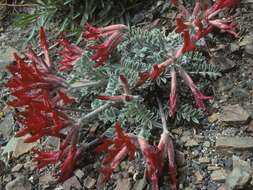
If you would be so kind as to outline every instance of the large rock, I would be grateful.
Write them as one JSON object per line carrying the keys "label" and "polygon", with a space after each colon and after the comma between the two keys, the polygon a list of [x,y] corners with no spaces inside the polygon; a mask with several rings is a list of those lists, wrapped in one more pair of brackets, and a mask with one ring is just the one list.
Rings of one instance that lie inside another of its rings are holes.
{"label": "large rock", "polygon": [[233,169],[231,173],[227,176],[225,185],[226,189],[227,190],[241,189],[245,188],[245,187],[250,180],[251,178],[251,168],[250,163],[240,159],[239,157],[233,156]]}
{"label": "large rock", "polygon": [[239,105],[237,104],[235,105],[229,105],[224,107],[221,114],[220,115],[219,120],[228,124],[234,125],[243,124],[247,124],[249,122],[250,118],[250,114]]}
{"label": "large rock", "polygon": [[32,186],[28,179],[23,176],[20,176],[18,177],[12,181],[7,184],[5,188],[7,189],[5,190],[31,190],[32,188]]}
{"label": "large rock", "polygon": [[15,60],[13,54],[18,52],[15,48],[9,47],[4,48],[6,49],[0,49],[0,70],[1,70],[7,65],[14,62]]}
{"label": "large rock", "polygon": [[216,148],[221,149],[228,149],[245,150],[253,150],[253,137],[230,137],[219,136],[216,140]]}
{"label": "large rock", "polygon": [[12,114],[8,114],[3,120],[3,121],[0,122],[0,132],[3,136],[5,138],[9,138],[11,133],[12,133],[13,130],[11,129],[13,129],[14,121]]}

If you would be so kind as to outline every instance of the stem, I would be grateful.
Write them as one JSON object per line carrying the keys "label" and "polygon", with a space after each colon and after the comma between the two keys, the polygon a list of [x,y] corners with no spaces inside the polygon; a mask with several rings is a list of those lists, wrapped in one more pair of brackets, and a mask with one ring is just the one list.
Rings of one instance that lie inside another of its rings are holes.
{"label": "stem", "polygon": [[101,106],[89,113],[83,117],[81,117],[78,121],[78,125],[82,126],[86,124],[87,124],[87,122],[94,118],[94,117],[100,113],[113,105],[115,105],[115,103],[110,102],[108,103],[107,103]]}
{"label": "stem", "polygon": [[157,96],[156,99],[158,103],[159,110],[162,122],[163,129],[163,133],[169,133],[168,128],[167,130],[167,125],[165,116],[161,102],[159,98]]}
{"label": "stem", "polygon": [[81,82],[82,84],[74,86],[73,84],[71,85],[70,85],[69,89],[71,92],[71,90],[83,88],[93,86],[99,85],[103,84],[103,81],[93,81],[85,83],[82,83],[80,80],[80,84]]}

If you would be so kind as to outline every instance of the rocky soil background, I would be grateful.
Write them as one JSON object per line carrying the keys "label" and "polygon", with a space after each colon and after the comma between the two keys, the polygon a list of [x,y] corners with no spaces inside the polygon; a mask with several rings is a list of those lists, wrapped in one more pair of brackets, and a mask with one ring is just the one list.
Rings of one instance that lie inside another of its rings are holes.
{"label": "rocky soil background", "polygon": [[[187,126],[182,126],[172,129],[176,152],[176,158],[178,169],[178,177],[179,189],[186,190],[222,190],[243,189],[248,190],[253,189],[253,78],[253,0],[244,0],[235,12],[241,33],[241,38],[237,40],[231,40],[223,35],[218,35],[215,46],[210,46],[208,52],[210,56],[210,64],[214,64],[221,68],[223,75],[213,83],[213,89],[215,96],[208,111],[208,116],[199,127]],[[98,158],[91,158],[82,170],[77,170],[74,176],[61,185],[56,185],[56,180],[49,169],[42,172],[34,171],[35,165],[32,160],[31,149],[39,143],[27,144],[23,143],[23,138],[13,138],[14,133],[17,127],[12,115],[13,111],[4,103],[9,92],[4,89],[4,84],[8,77],[4,69],[5,65],[13,62],[13,52],[20,52],[28,33],[24,30],[17,28],[12,24],[12,20],[8,18],[3,21],[0,27],[0,146],[0,189],[14,190],[49,189],[65,190],[74,189],[96,189],[97,177],[97,170],[99,166]],[[131,163],[123,162],[117,173],[113,175],[113,179],[104,189],[127,190],[139,190],[150,189],[143,173],[143,162],[138,163]],[[168,12],[161,8],[162,2],[158,1],[150,11],[137,13],[133,19],[134,24],[145,27],[158,27],[164,30],[174,28],[174,19],[176,12]],[[53,138],[48,138],[39,145],[48,148],[58,146],[59,142]],[[89,133],[96,133],[96,125],[92,125]],[[162,190],[169,189],[169,185],[165,185]]]}

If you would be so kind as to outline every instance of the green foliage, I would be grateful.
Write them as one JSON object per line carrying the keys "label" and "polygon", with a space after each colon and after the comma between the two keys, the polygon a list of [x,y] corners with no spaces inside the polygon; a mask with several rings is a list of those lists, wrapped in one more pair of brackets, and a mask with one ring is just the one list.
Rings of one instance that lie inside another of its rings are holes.
{"label": "green foliage", "polygon": [[55,26],[50,26],[52,23],[60,25],[56,28],[61,28],[54,34],[57,35],[63,31],[69,34],[69,36],[75,36],[79,43],[82,37],[82,32],[84,24],[88,21],[96,25],[102,26],[107,25],[113,23],[120,23],[129,24],[130,20],[130,13],[133,8],[141,2],[141,0],[124,0],[120,1],[114,0],[30,0],[25,2],[34,4],[35,9],[33,12],[18,14],[16,18],[16,24],[20,27],[27,27],[31,22],[34,26],[28,39],[31,40],[34,36],[39,26],[43,26],[46,28],[55,28]]}
{"label": "green foliage", "polygon": [[[177,50],[182,46],[182,40],[180,36],[173,32],[166,36],[165,34],[156,29],[149,31],[143,31],[132,27],[130,33],[126,34],[125,39],[118,47],[113,57],[111,57],[107,63],[101,67],[93,69],[94,62],[88,60],[87,55],[75,65],[74,71],[70,74],[77,80],[88,79],[97,80],[101,80],[101,74],[104,75],[103,80],[105,83],[104,88],[98,86],[93,89],[94,95],[118,95],[122,94],[122,88],[118,80],[119,74],[124,74],[128,80],[131,89],[138,79],[139,73],[151,69],[154,64],[162,63],[169,55],[174,53],[172,49]],[[166,115],[169,116],[169,102],[170,74],[169,70],[159,77],[155,83],[151,81],[147,82],[141,89],[136,89],[132,91],[132,95],[139,95],[135,101],[120,103],[104,111],[98,118],[102,120],[106,123],[113,123],[119,120],[123,126],[129,126],[128,131],[138,134],[142,128],[148,135],[152,129],[161,127],[161,123],[157,108],[157,103],[152,98],[158,94],[165,94],[166,102]],[[202,112],[196,107],[189,89],[186,85],[182,85],[183,81],[178,76],[178,102],[177,115],[175,119],[175,123],[194,123],[199,124],[199,119],[203,118]],[[220,75],[219,69],[206,63],[206,58],[200,53],[196,52],[186,54],[176,62],[176,67],[184,67],[192,76],[200,76],[207,79],[214,79]],[[104,104],[104,101],[98,100],[92,101],[92,108],[97,108]],[[203,86],[201,81],[198,86]],[[206,79],[204,84],[206,86]],[[113,134],[109,132],[107,134]]]}

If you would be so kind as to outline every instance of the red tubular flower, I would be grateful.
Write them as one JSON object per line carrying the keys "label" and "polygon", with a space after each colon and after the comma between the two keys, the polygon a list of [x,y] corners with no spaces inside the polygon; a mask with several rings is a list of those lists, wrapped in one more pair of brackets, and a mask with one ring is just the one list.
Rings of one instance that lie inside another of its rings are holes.
{"label": "red tubular flower", "polygon": [[58,182],[62,183],[68,179],[69,178],[73,176],[74,172],[76,165],[75,167],[76,161],[77,149],[75,146],[71,148],[68,153],[66,158],[62,164],[61,164],[60,168],[61,172],[60,170],[60,176],[58,180]]}
{"label": "red tubular flower", "polygon": [[170,100],[170,113],[173,118],[175,116],[176,102],[177,97],[176,94],[176,72],[174,68],[172,66],[171,71],[171,85]]}
{"label": "red tubular flower", "polygon": [[51,66],[49,54],[48,49],[48,44],[46,38],[45,32],[43,27],[40,27],[39,34],[40,43],[40,47],[43,49],[45,60],[45,62],[49,68]]}
{"label": "red tubular flower", "polygon": [[159,183],[158,185],[159,179],[159,172],[161,172],[162,166],[162,162],[161,158],[162,158],[160,151],[155,149],[151,149],[148,145],[143,137],[138,137],[138,141],[142,152],[145,157],[147,164],[147,174],[151,182],[152,186],[154,190],[159,190]]}
{"label": "red tubular flower", "polygon": [[191,78],[186,72],[186,71],[181,68],[179,72],[180,75],[186,83],[187,85],[191,90],[194,96],[197,106],[203,111],[205,111],[205,106],[203,102],[203,100],[208,100],[213,98],[209,96],[205,96],[201,93],[193,82]]}
{"label": "red tubular flower", "polygon": [[37,150],[34,149],[33,151],[38,155],[34,158],[34,161],[38,162],[36,167],[37,169],[41,169],[48,165],[55,164],[59,161],[60,151],[50,151],[44,152]]}
{"label": "red tubular flower", "polygon": [[138,81],[137,81],[135,86],[138,87],[143,85],[150,77],[150,75],[148,71],[144,71],[144,72],[139,73],[139,77]]}
{"label": "red tubular flower", "polygon": [[119,165],[125,157],[127,153],[127,148],[126,146],[124,147],[120,150],[119,151],[112,159],[111,163],[107,166],[100,169],[99,184],[103,184],[107,182],[110,178],[113,172]]}
{"label": "red tubular flower", "polygon": [[158,148],[161,153],[162,157],[162,160],[166,160],[164,159],[168,158],[168,173],[170,177],[172,186],[171,189],[173,190],[177,190],[177,181],[176,176],[177,174],[175,160],[175,153],[173,143],[169,135],[169,133],[165,132],[161,135],[160,141],[158,145]]}
{"label": "red tubular flower", "polygon": [[117,46],[123,39],[123,36],[124,30],[127,30],[127,26],[119,24],[117,25],[113,25],[102,28],[96,28],[90,25],[91,24],[86,24],[85,26],[85,30],[83,34],[85,39],[97,39],[100,37],[106,37],[106,39],[103,44],[95,45],[90,45],[89,48],[95,52],[91,58],[91,59],[96,62],[95,68],[103,64]]}
{"label": "red tubular flower", "polygon": [[191,39],[189,32],[190,31],[184,31],[183,34],[184,44],[182,48],[177,52],[176,57],[180,57],[182,54],[192,51],[196,49],[196,46]]}
{"label": "red tubular flower", "polygon": [[127,153],[128,153],[129,160],[130,160],[134,159],[134,155],[136,151],[136,148],[130,135],[124,133],[121,128],[119,123],[118,121],[115,125],[116,136],[114,139],[110,140],[104,140],[104,143],[97,147],[96,151],[97,153],[102,152],[106,152],[107,154],[104,158],[102,163],[107,165],[101,169],[103,170],[99,171],[101,172],[100,181],[102,184],[106,182],[110,177],[112,173],[124,158]]}
{"label": "red tubular flower", "polygon": [[211,10],[212,13],[218,10],[220,10],[224,8],[233,8],[237,6],[240,2],[240,0],[216,0],[216,1],[212,7]]}
{"label": "red tubular flower", "polygon": [[95,27],[91,25],[88,23],[86,23],[84,29],[86,30],[83,33],[84,38],[87,39],[96,39],[100,37],[103,37],[108,36],[115,32],[116,31],[121,31],[129,29],[127,27],[127,26],[120,24],[112,25],[105,27]]}
{"label": "red tubular flower", "polygon": [[67,104],[71,104],[75,102],[75,99],[70,97],[67,95],[61,90],[58,91],[58,92],[60,99],[62,99],[64,104],[67,105]]}
{"label": "red tubular flower", "polygon": [[178,15],[176,18],[176,31],[177,33],[181,33],[182,32],[188,28],[187,25],[185,25],[183,20],[181,16],[182,15]]}
{"label": "red tubular flower", "polygon": [[154,66],[153,64],[153,69],[151,71],[149,75],[150,75],[150,79],[155,80],[160,76],[163,71],[164,73],[165,67],[161,64],[155,64]]}
{"label": "red tubular flower", "polygon": [[111,162],[114,157],[122,148],[126,146],[127,150],[129,154],[129,159],[132,160],[136,151],[136,148],[132,138],[127,134],[124,133],[121,128],[119,122],[116,122],[115,127],[116,137],[112,140],[105,140],[103,144],[97,147],[96,152],[106,152],[107,154],[107,155],[104,160],[104,164]]}
{"label": "red tubular flower", "polygon": [[64,58],[58,63],[61,65],[63,65],[58,69],[61,71],[68,71],[72,70],[72,69],[75,64],[82,56],[84,52],[84,50],[69,41],[70,40],[65,39],[64,35],[65,34],[61,33],[60,37],[58,41],[58,43],[64,48],[58,53]]}
{"label": "red tubular flower", "polygon": [[211,25],[221,29],[233,35],[234,37],[239,38],[239,33],[236,33],[235,31],[237,24],[233,23],[233,21],[231,17],[224,19],[220,19],[210,20],[209,22]]}
{"label": "red tubular flower", "polygon": [[101,65],[102,65],[112,52],[122,40],[122,35],[121,33],[116,31],[117,32],[112,33],[107,39],[104,43],[97,45],[90,45],[89,48],[95,51],[95,52],[91,58],[92,60],[96,62],[95,68]]}

